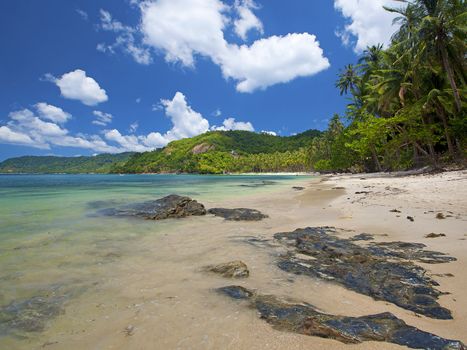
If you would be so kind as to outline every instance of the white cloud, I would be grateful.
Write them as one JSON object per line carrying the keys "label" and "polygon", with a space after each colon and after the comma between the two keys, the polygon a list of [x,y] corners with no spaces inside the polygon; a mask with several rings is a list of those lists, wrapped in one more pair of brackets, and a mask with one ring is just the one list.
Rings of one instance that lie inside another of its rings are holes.
{"label": "white cloud", "polygon": [[383,6],[394,6],[394,0],[334,0],[334,7],[349,21],[344,30],[337,30],[335,34],[343,40],[344,45],[349,45],[351,36],[356,39],[354,50],[357,52],[361,52],[371,45],[382,44],[386,46],[390,43],[390,39],[393,33],[397,30],[397,26],[393,26],[392,21],[397,15],[384,10]]}
{"label": "white cloud", "polygon": [[273,136],[277,136],[277,133],[273,131],[269,131],[263,130],[260,132],[263,134],[265,134]]}
{"label": "white cloud", "polygon": [[172,140],[195,136],[203,133],[209,130],[209,122],[199,113],[195,111],[188,105],[184,94],[180,92],[177,92],[172,100],[161,100],[161,104],[165,107],[165,112],[167,116],[171,118],[173,125],[172,129],[166,133],[166,139]]}
{"label": "white cloud", "polygon": [[241,39],[245,41],[247,39],[247,35],[249,31],[254,29],[258,31],[260,34],[264,34],[263,26],[262,22],[256,17],[252,10],[259,8],[253,0],[236,0],[234,4],[234,8],[238,14],[238,18],[234,22],[234,28],[235,32]]}
{"label": "white cloud", "polygon": [[211,115],[215,117],[218,117],[222,115],[222,112],[219,108],[215,110]]}
{"label": "white cloud", "polygon": [[[9,128],[10,127],[4,126],[0,126],[0,143],[13,144],[18,145],[22,145],[35,146],[35,142],[27,135],[23,133],[14,131]],[[43,148],[48,148],[46,147],[40,147]]]}
{"label": "white cloud", "polygon": [[[120,45],[140,63],[147,64],[152,60],[150,49],[163,53],[167,62],[178,63],[186,67],[195,67],[196,56],[208,57],[220,67],[225,78],[236,81],[238,92],[252,92],[258,89],[264,89],[275,84],[288,82],[299,77],[311,76],[329,67],[329,62],[323,53],[315,36],[308,33],[293,33],[282,36],[273,36],[255,41],[249,46],[245,45],[241,46],[227,42],[223,33],[233,26],[233,30],[243,39],[251,29],[263,34],[263,25],[251,10],[258,8],[253,0],[236,0],[233,7],[229,7],[220,0],[147,0],[138,3],[141,14],[140,27],[132,28],[114,20],[108,12],[101,10],[101,28],[118,34],[115,44],[110,45],[98,44],[98,50],[112,52]],[[143,39],[142,45],[137,43],[136,35],[141,35]]]}
{"label": "white cloud", "polygon": [[47,119],[53,122],[60,124],[66,123],[71,117],[71,114],[68,113],[62,110],[61,108],[48,104],[44,102],[40,102],[35,105],[36,108],[39,114],[42,118]]}
{"label": "white cloud", "polygon": [[221,68],[224,76],[228,78],[232,78],[238,81],[237,88],[238,92],[252,92],[258,89],[264,89],[270,86],[280,83],[286,83],[298,77],[310,76],[328,68],[330,65],[328,59],[323,56],[323,51],[320,47],[316,37],[307,33],[295,33],[284,36],[273,36],[255,41],[251,46],[242,45],[238,46],[233,45],[229,46],[229,53],[222,58],[222,63]]}
{"label": "white cloud", "polygon": [[106,131],[104,135],[107,140],[115,142],[119,144],[121,148],[127,151],[133,151],[140,152],[149,151],[154,148],[147,147],[141,144],[141,137],[133,135],[123,135],[116,129]]}
{"label": "white cloud", "polygon": [[135,122],[131,124],[130,125],[129,129],[131,133],[135,133],[137,130],[139,126],[139,123],[137,122]]}
{"label": "white cloud", "polygon": [[35,115],[33,111],[26,109],[16,111],[9,113],[9,121],[6,126],[0,127],[0,143],[7,143],[28,146],[43,149],[49,149],[53,146],[57,146],[83,148],[99,152],[108,152],[112,153],[123,152],[120,148],[109,145],[97,135],[88,136],[79,134],[74,136],[69,134],[68,130],[55,123],[45,121],[40,118],[45,118],[42,113],[44,105],[49,105],[45,104],[43,105],[39,104],[34,105],[40,116]]}
{"label": "white cloud", "polygon": [[84,11],[80,9],[76,9],[76,11],[80,16],[83,20],[87,21],[89,17],[87,13],[87,12]]}
{"label": "white cloud", "polygon": [[95,117],[96,115],[96,119],[92,121],[92,124],[103,126],[105,126],[111,122],[113,118],[113,116],[109,113],[105,113],[101,111],[95,110],[94,109],[93,114]]}
{"label": "white cloud", "polygon": [[136,43],[135,35],[137,31],[136,29],[129,26],[124,25],[120,22],[112,18],[112,15],[107,11],[100,9],[100,28],[106,31],[110,31],[119,34],[113,44],[107,45],[103,43],[99,43],[97,46],[97,50],[103,52],[108,52],[113,54],[117,48],[122,48],[124,51],[132,56],[136,62],[145,65],[152,63],[152,58],[148,48]]}
{"label": "white cloud", "polygon": [[84,105],[93,106],[108,100],[108,97],[105,90],[101,88],[97,82],[93,78],[86,76],[86,72],[80,69],[76,69],[75,71],[63,74],[60,78],[56,78],[49,74],[45,74],[45,79],[55,83],[60,89],[62,96],[69,99],[80,100]]}
{"label": "white cloud", "polygon": [[249,122],[237,122],[236,123],[235,118],[228,118],[223,121],[223,125],[221,126],[215,126],[211,127],[211,130],[227,131],[228,130],[235,130],[254,131],[254,129],[253,125]]}

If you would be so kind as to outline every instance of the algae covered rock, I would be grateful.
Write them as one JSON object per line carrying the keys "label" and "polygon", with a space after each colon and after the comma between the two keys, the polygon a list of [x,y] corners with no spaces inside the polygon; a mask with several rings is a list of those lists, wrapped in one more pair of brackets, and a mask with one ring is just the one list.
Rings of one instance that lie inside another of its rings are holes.
{"label": "algae covered rock", "polygon": [[268,217],[268,216],[255,209],[241,208],[227,209],[229,208],[212,208],[208,210],[208,213],[218,216],[222,217],[226,220],[233,221],[259,221],[263,219]]}
{"label": "algae covered rock", "polygon": [[312,305],[305,303],[289,303],[274,296],[258,294],[241,286],[228,286],[217,289],[217,292],[234,299],[246,301],[250,307],[256,309],[259,313],[261,318],[278,330],[292,332],[306,335],[332,339],[345,343],[359,343],[367,341],[376,341],[387,342],[405,346],[416,349],[445,350],[466,350],[465,345],[459,341],[442,338],[409,325],[389,312],[359,317],[350,317],[327,314],[317,311]]}
{"label": "algae covered rock", "polygon": [[204,205],[188,197],[173,194],[156,200],[133,204],[120,207],[101,210],[100,213],[107,216],[136,217],[152,220],[160,220],[170,218],[181,218],[191,216],[199,216],[207,214]]}
{"label": "algae covered rock", "polygon": [[424,250],[425,245],[417,243],[397,242],[370,243],[366,246],[357,245],[350,239],[343,239],[335,236],[336,229],[329,227],[311,227],[288,232],[275,234],[275,239],[288,248],[288,253],[281,256],[278,261],[278,267],[285,271],[297,274],[306,275],[334,282],[356,292],[373,297],[374,299],[387,301],[405,309],[430,317],[440,319],[452,319],[451,311],[438,304],[437,299],[442,293],[434,287],[439,284],[427,276],[425,269],[415,264],[410,260],[433,263],[444,263],[455,259],[438,252]]}
{"label": "algae covered rock", "polygon": [[212,266],[208,266],[205,268],[207,271],[219,274],[224,277],[229,278],[244,278],[249,276],[249,271],[247,266],[244,262],[237,260],[238,261],[233,261]]}

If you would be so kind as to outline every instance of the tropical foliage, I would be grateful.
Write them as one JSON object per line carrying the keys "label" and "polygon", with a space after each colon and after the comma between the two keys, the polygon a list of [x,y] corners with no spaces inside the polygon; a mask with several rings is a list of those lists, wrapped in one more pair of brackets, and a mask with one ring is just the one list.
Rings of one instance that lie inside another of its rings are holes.
{"label": "tropical foliage", "polygon": [[319,139],[315,139],[309,150],[309,156],[316,170],[388,170],[403,169],[428,164],[438,167],[440,163],[448,161],[464,162],[466,154],[467,120],[466,115],[466,44],[467,16],[465,0],[415,0],[411,1],[398,1],[403,5],[398,8],[386,8],[386,10],[398,14],[395,20],[401,27],[393,36],[391,45],[385,50],[380,44],[366,49],[357,65],[347,65],[341,72],[336,85],[342,95],[347,95],[350,99],[344,121],[346,125],[345,129],[337,116],[333,118],[327,131]]}

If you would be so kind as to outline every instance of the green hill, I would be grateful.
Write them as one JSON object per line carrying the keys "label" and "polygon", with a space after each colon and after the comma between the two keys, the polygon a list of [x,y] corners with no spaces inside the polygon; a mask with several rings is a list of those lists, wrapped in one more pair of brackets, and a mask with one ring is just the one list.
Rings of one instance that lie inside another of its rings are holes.
{"label": "green hill", "polygon": [[8,159],[0,163],[0,173],[88,173],[106,173],[110,172],[111,168],[120,163],[126,162],[134,153],[129,152],[117,154],[102,154],[95,156],[66,157],[46,156],[26,156]]}
{"label": "green hill", "polygon": [[250,172],[287,171],[308,171],[305,148],[309,146],[313,138],[320,136],[321,132],[317,130],[309,130],[298,135],[286,137],[275,136],[263,133],[260,134],[246,131],[213,131],[194,137],[171,142],[164,148],[149,152],[135,154],[125,163],[113,167],[112,172],[121,173],[147,173],[151,172],[158,173],[175,172],[198,173]]}

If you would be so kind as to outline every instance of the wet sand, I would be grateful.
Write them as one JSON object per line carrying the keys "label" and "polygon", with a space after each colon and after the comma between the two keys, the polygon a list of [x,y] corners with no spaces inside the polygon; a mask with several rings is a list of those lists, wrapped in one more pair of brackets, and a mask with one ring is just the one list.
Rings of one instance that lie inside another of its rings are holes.
{"label": "wet sand", "polygon": [[[246,207],[260,210],[271,217],[259,222],[229,222],[211,216],[180,219],[176,225],[165,225],[161,233],[144,236],[131,243],[135,250],[115,256],[105,278],[89,291],[67,301],[64,313],[52,321],[43,333],[20,344],[8,339],[4,348],[90,349],[399,349],[404,347],[385,343],[370,342],[354,345],[348,345],[332,340],[277,331],[258,317],[257,312],[214,292],[214,288],[236,284],[267,294],[272,294],[312,304],[322,312],[351,316],[359,316],[389,311],[409,324],[444,337],[467,342],[467,280],[466,276],[467,260],[466,222],[467,216],[467,172],[455,172],[443,174],[402,177],[380,177],[338,176],[296,181],[293,186],[304,186],[305,190],[297,191],[289,187],[265,193],[228,200],[203,200],[206,207]],[[245,241],[249,237],[269,239],[276,233],[308,226],[333,226],[349,230],[348,237],[363,232],[375,234],[376,241],[403,241],[424,243],[431,249],[450,254],[459,260],[447,264],[423,265],[429,272],[435,274],[453,273],[454,277],[434,277],[440,284],[439,289],[450,294],[440,297],[440,304],[453,312],[454,320],[437,320],[417,315],[387,302],[377,301],[329,282],[304,276],[291,275],[275,266],[275,257],[281,252],[279,247],[256,246]],[[248,266],[251,274],[248,278],[234,281],[203,272],[203,266],[225,262],[242,259]],[[447,236],[431,239],[423,237],[430,232],[443,233]],[[435,218],[438,212],[453,216],[443,219]],[[409,221],[406,216],[413,216],[414,222]],[[389,212],[397,208],[401,213]]]}

